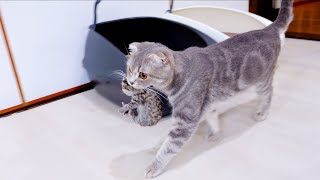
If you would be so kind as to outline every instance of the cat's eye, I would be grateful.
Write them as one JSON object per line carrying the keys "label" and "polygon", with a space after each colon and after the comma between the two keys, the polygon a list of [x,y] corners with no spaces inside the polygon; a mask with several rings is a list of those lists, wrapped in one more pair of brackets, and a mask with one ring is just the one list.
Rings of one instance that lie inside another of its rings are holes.
{"label": "cat's eye", "polygon": [[147,74],[140,72],[139,74],[139,78],[142,78],[140,79],[146,80],[147,78]]}

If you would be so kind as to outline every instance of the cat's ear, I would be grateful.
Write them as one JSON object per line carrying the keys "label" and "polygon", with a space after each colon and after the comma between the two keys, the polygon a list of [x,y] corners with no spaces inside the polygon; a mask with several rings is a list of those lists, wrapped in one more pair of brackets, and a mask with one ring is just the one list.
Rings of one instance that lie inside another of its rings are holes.
{"label": "cat's ear", "polygon": [[166,64],[170,61],[169,60],[165,54],[163,52],[159,51],[160,52],[157,52],[153,54],[152,54],[148,57],[150,58],[154,61],[158,63]]}
{"label": "cat's ear", "polygon": [[134,43],[129,44],[128,50],[129,48],[129,54],[131,55],[138,51],[138,47],[137,46],[141,43],[136,42],[132,42]]}

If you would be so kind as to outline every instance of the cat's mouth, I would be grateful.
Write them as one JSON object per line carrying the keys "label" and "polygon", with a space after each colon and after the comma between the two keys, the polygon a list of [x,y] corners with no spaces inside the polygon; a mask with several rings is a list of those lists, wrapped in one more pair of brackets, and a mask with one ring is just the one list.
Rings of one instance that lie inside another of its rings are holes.
{"label": "cat's mouth", "polygon": [[133,92],[129,91],[129,90],[124,88],[123,90],[122,88],[123,93],[129,96],[132,96],[133,94]]}
{"label": "cat's mouth", "polygon": [[136,84],[134,84],[130,87],[134,87],[132,88],[139,90],[143,90],[145,88],[143,86]]}

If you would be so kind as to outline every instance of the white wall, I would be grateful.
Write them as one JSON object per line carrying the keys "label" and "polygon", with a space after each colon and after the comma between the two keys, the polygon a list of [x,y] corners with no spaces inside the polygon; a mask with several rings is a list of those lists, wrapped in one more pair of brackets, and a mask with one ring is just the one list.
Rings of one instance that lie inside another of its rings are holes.
{"label": "white wall", "polygon": [[82,61],[84,53],[84,47],[89,26],[92,21],[92,1],[2,1],[1,11],[5,25],[7,29],[8,38],[14,54],[18,72],[19,72],[23,89],[25,95],[26,101],[30,101],[39,98],[71,88],[89,82],[85,71],[82,67]]}
{"label": "white wall", "polygon": [[[0,1],[0,8],[7,31],[9,40],[15,59],[26,101],[30,101],[39,98],[71,88],[87,83],[89,80],[85,71],[82,67],[86,37],[89,30],[88,27],[92,24],[93,18],[93,10],[94,0],[90,1]],[[98,8],[98,22],[126,17],[141,16],[159,16],[166,12],[169,5],[169,1],[110,1],[106,0],[101,2]],[[175,1],[175,8],[179,8],[194,5],[213,5],[234,8],[247,11],[248,7],[248,0],[236,1]]]}

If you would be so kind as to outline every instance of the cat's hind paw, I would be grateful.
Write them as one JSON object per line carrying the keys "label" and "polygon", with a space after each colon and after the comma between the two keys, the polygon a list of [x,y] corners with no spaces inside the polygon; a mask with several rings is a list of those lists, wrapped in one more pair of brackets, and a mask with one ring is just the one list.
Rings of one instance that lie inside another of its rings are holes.
{"label": "cat's hind paw", "polygon": [[207,135],[207,141],[211,142],[218,141],[221,139],[222,139],[222,133],[220,132],[214,132],[216,133],[211,133]]}
{"label": "cat's hind paw", "polygon": [[163,165],[155,161],[146,168],[144,177],[147,179],[149,179],[159,176],[164,170],[164,169]]}
{"label": "cat's hind paw", "polygon": [[257,112],[253,115],[253,119],[257,122],[259,122],[263,121],[267,118],[268,114],[267,112],[263,113],[264,112]]}

